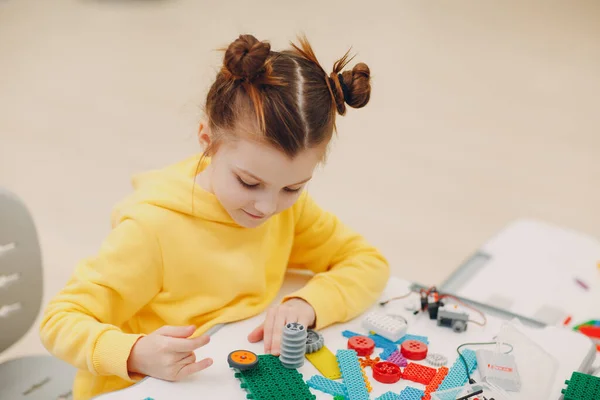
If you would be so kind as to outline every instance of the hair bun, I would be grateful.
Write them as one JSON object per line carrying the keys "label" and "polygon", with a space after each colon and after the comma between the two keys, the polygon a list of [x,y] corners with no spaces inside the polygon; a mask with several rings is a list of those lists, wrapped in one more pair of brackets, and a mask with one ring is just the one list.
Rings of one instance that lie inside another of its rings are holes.
{"label": "hair bun", "polygon": [[364,63],[359,63],[350,71],[346,71],[341,74],[342,78],[341,85],[345,86],[344,95],[344,100],[350,107],[357,108],[363,107],[369,102],[371,93],[370,76],[370,68]]}
{"label": "hair bun", "polygon": [[240,35],[239,38],[230,44],[225,53],[224,62],[224,67],[230,72],[234,79],[239,78],[251,79],[259,75],[263,69],[271,48],[269,43],[260,41],[251,35]]}

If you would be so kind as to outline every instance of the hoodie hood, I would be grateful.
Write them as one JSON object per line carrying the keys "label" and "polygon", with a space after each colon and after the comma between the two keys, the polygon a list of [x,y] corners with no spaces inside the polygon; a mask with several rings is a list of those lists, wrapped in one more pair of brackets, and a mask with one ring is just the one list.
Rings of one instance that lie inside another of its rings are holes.
{"label": "hoodie hood", "polygon": [[208,192],[195,182],[195,176],[210,163],[210,158],[204,158],[200,164],[200,155],[196,155],[180,162],[159,170],[153,170],[135,175],[132,179],[133,193],[115,206],[111,218],[113,227],[129,216],[132,209],[144,205],[149,205],[166,209],[175,212],[215,222],[231,225],[238,225],[222,206],[214,194]]}

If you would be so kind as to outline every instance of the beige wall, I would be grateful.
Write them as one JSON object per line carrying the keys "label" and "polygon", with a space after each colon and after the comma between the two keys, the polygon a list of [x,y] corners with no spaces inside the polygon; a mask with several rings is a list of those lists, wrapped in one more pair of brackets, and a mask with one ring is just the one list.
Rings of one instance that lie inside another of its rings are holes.
{"label": "beige wall", "polygon": [[[130,174],[168,164],[197,151],[195,131],[205,90],[219,65],[219,54],[212,50],[225,45],[239,33],[251,32],[281,48],[300,31],[306,32],[323,64],[329,66],[352,45],[373,72],[373,96],[368,108],[351,112],[339,122],[340,133],[327,165],[310,188],[316,198],[381,248],[391,261],[394,274],[425,283],[438,283],[481,243],[513,219],[531,216],[600,237],[600,1],[405,1],[333,2],[148,0],[144,1],[72,0],[55,1],[7,0],[0,3],[0,183],[21,195],[29,205],[38,224],[44,251],[48,299],[67,279],[78,259],[94,252],[109,228],[108,217],[111,206],[129,191]],[[17,346],[2,357],[41,350],[34,329],[25,341],[34,345],[29,351]]]}

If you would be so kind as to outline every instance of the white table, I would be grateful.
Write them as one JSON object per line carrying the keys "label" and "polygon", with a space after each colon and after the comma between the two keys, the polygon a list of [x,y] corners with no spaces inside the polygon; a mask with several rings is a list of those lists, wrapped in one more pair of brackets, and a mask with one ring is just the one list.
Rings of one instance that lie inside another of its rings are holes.
{"label": "white table", "polygon": [[[572,317],[572,325],[590,320],[600,318],[600,270],[600,240],[577,232],[538,221],[523,219],[510,224],[485,243],[438,288],[442,291],[455,294],[551,325],[561,324],[568,315]],[[575,279],[583,280],[590,289],[585,290],[576,283]]]}
{"label": "white table", "polygon": [[[262,343],[252,344],[247,342],[247,335],[262,320],[261,316],[225,326],[211,336],[211,342],[196,353],[200,358],[209,355],[214,358],[214,363],[210,368],[183,381],[174,383],[148,378],[126,389],[96,397],[97,400],[124,400],[152,398],[156,400],[176,399],[181,400],[189,399],[194,400],[205,398],[224,399],[244,399],[245,395],[226,360],[231,351],[242,348],[263,354]],[[386,310],[404,314],[409,321],[408,333],[429,337],[430,345],[430,352],[442,353],[448,357],[450,366],[457,357],[456,347],[465,342],[489,341],[498,331],[503,321],[497,318],[491,318],[484,329],[471,323],[465,333],[455,333],[448,328],[439,327],[424,314],[413,316],[405,310],[401,300],[386,306]],[[543,347],[560,361],[559,369],[553,390],[558,400],[562,386],[561,382],[570,377],[571,372],[586,367],[589,362],[590,350],[594,352],[591,342],[583,336],[567,330],[551,327],[529,331]],[[345,329],[357,332],[365,332],[361,327],[361,317],[344,324],[335,325],[321,331],[325,339],[325,345],[333,352],[341,348],[346,348],[347,339],[340,334]],[[373,379],[368,372],[373,390],[371,394],[372,399],[390,390],[397,393],[408,384],[423,390],[423,385],[402,380],[392,385],[381,384]],[[406,293],[411,283],[392,277],[381,299]],[[292,275],[286,282],[280,296],[294,290],[305,282],[307,278]],[[299,370],[306,380],[319,372],[307,361]],[[313,390],[318,399],[332,400],[332,396]],[[381,351],[377,348],[376,355]]]}

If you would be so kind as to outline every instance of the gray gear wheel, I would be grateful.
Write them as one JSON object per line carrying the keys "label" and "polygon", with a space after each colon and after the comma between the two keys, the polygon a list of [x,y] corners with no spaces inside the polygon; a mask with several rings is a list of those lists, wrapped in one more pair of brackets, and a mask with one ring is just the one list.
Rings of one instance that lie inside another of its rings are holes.
{"label": "gray gear wheel", "polygon": [[321,349],[324,345],[324,337],[318,332],[310,329],[307,331],[306,350],[307,354],[315,352]]}
{"label": "gray gear wheel", "polygon": [[427,362],[433,366],[438,367],[440,367],[447,364],[448,360],[444,355],[437,353],[429,353],[426,358]]}

